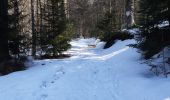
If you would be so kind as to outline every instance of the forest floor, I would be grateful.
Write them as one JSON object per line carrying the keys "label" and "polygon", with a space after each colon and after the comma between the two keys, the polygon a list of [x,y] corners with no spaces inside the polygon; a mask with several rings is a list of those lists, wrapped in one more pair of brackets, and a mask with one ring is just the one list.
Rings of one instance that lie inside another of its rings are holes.
{"label": "forest floor", "polygon": [[[18,72],[15,72],[5,76],[0,76],[0,100],[170,100],[170,78],[158,77],[153,74],[149,71],[149,66],[142,61],[140,53],[137,52],[137,49],[126,46],[137,42],[133,40],[117,41],[112,47],[108,49],[103,49],[104,43],[92,38],[93,39],[78,39],[71,41],[72,48],[66,52],[73,55],[72,57],[64,59],[52,60],[48,59],[44,60],[37,60],[33,61],[33,65],[27,70]],[[87,46],[97,44],[96,47]]]}

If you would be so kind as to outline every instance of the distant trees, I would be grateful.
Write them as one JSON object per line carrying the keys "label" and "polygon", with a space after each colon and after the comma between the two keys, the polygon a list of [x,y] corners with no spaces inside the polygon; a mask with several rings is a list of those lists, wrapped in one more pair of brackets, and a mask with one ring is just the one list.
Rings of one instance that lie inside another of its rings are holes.
{"label": "distant trees", "polygon": [[[1,25],[1,33],[2,31],[1,37],[3,41],[0,45],[4,48],[0,50],[3,52],[0,56],[4,57],[10,55],[14,56],[18,59],[20,55],[31,55],[35,57],[38,55],[44,55],[49,54],[55,56],[61,53],[58,53],[55,52],[59,52],[65,50],[67,50],[61,46],[56,46],[56,41],[60,40],[59,37],[60,37],[62,41],[65,40],[66,42],[61,42],[69,47],[68,43],[66,43],[70,40],[68,37],[89,37],[93,36],[98,37],[102,34],[106,32],[106,34],[115,31],[119,31],[126,27],[126,15],[125,16],[126,11],[132,12],[131,15],[131,22],[127,22],[133,24],[133,6],[134,0],[128,0],[126,3],[126,0],[96,0],[92,1],[88,0],[33,0],[7,0],[7,2],[1,0],[1,13],[0,17]],[[67,30],[71,30],[73,34],[77,33],[76,36],[69,36]],[[61,47],[63,49],[55,49]],[[62,38],[67,37],[67,39]]]}
{"label": "distant trees", "polygon": [[92,15],[91,2],[90,4],[89,0],[67,0],[67,4],[68,4],[67,8],[68,14],[67,12],[68,18],[68,20],[72,23],[73,23],[75,28],[76,34],[75,34],[76,36],[74,37],[80,37],[87,36],[88,38],[89,34],[91,23],[90,23]]}
{"label": "distant trees", "polygon": [[[106,19],[106,15],[109,14],[110,14],[112,18],[110,23],[111,25],[109,30],[115,31],[119,31],[123,29],[132,27],[135,23],[135,18],[136,12],[135,14],[136,9],[135,8],[135,2],[136,4],[137,0],[92,0],[94,1],[88,0],[67,0],[68,2],[68,12],[69,20],[73,22],[75,26],[76,32],[78,35],[79,36],[87,37],[94,36],[98,37],[102,34],[98,34],[102,32],[101,31],[98,26],[102,26],[100,25],[98,25]],[[108,29],[106,25],[105,27]]]}
{"label": "distant trees", "polygon": [[[120,32],[124,29],[132,28],[131,27],[135,25],[135,10],[136,12],[135,8],[135,4],[136,6],[135,1],[137,0],[106,0],[104,1],[103,2],[103,9],[106,9],[102,12],[102,16],[103,15],[105,16],[100,17],[100,20],[98,20],[97,24],[97,28],[99,31],[97,32],[101,34],[98,35],[103,38],[101,39],[107,40],[112,37],[115,33],[122,33]],[[97,0],[96,2],[98,2]]]}

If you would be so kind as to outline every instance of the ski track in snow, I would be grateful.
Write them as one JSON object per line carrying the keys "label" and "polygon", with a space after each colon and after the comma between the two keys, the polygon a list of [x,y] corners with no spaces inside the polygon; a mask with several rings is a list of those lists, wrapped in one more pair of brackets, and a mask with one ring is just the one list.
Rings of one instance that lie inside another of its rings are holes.
{"label": "ski track in snow", "polygon": [[[110,48],[106,50],[102,49],[104,43],[98,41],[96,48],[92,48],[88,47],[88,44],[96,44],[96,39],[79,39],[71,42],[72,48],[66,53],[70,53],[73,55],[71,58],[54,60],[40,60],[34,61],[34,66],[29,69],[25,71],[17,72],[4,76],[0,77],[0,100],[170,100],[170,89],[166,87],[168,87],[170,83],[170,79],[159,79],[155,77],[147,72],[148,66],[144,64],[139,64],[142,62],[139,61],[140,55],[136,51],[136,49],[130,48],[127,45],[135,43],[135,40],[118,41],[115,45]],[[160,91],[166,91],[166,93],[160,93]]]}

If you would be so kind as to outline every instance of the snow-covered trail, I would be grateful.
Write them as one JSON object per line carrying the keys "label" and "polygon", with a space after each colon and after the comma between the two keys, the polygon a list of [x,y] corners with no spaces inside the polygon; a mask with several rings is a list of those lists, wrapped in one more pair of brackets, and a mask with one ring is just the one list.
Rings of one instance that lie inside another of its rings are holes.
{"label": "snow-covered trail", "polygon": [[[142,64],[140,58],[140,54],[138,54],[136,49],[130,48],[126,45],[134,43],[136,42],[134,40],[118,41],[115,45],[110,48],[106,50],[102,49],[104,43],[98,42],[94,39],[79,39],[71,42],[73,48],[68,51],[68,53],[72,53],[73,57],[65,59],[59,60],[49,60],[35,61],[34,66],[29,69],[25,71],[17,72],[4,76],[0,77],[0,100],[170,100],[170,88],[168,87],[170,83],[170,79],[161,78],[155,77],[148,71],[148,67],[146,64]],[[87,44],[97,44],[96,48],[89,48]]]}

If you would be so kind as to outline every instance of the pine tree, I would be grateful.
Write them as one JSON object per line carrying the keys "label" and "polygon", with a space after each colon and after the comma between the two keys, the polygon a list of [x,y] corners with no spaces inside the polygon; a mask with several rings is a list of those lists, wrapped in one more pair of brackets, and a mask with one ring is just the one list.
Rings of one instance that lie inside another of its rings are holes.
{"label": "pine tree", "polygon": [[158,65],[152,65],[152,69],[156,69],[156,73],[159,73],[157,72],[164,74],[166,77],[167,75],[167,67],[165,66],[167,61],[164,51],[164,48],[169,45],[170,45],[170,40],[169,42],[170,37],[169,32],[170,34],[170,27],[159,27],[159,23],[160,24],[166,21],[169,21],[169,15],[170,17],[169,8],[169,0],[140,0],[140,12],[139,10],[140,16],[140,24],[142,27],[141,26],[142,35],[145,39],[141,41],[138,45],[138,48],[144,52],[142,53],[145,59],[152,59],[150,58],[161,51],[163,52],[162,54],[163,62]]}
{"label": "pine tree", "polygon": [[19,8],[22,3],[22,1],[18,2],[20,1],[14,0],[9,0],[8,5],[9,5],[9,9],[7,10],[11,13],[8,13],[9,19],[8,28],[9,32],[8,36],[9,34],[8,38],[9,37],[8,39],[9,43],[9,47],[10,53],[16,57],[17,58],[19,58],[21,51],[21,47],[23,47],[21,42],[24,38],[23,39],[23,34],[21,32],[22,28],[23,28],[20,23],[21,23],[21,20],[25,17],[22,15],[22,11],[19,10]]}
{"label": "pine tree", "polygon": [[46,24],[45,27],[45,32],[42,32],[45,34],[42,34],[43,39],[42,42],[43,42],[42,44],[44,45],[45,49],[44,49],[47,54],[51,56],[56,56],[60,55],[62,51],[66,50],[69,46],[68,43],[68,39],[63,36],[65,34],[63,34],[66,29],[66,18],[64,4],[64,0],[49,0],[48,2],[47,0],[46,8],[44,14],[44,20]]}
{"label": "pine tree", "polygon": [[157,25],[166,20],[169,20],[169,5],[168,7],[169,0],[161,0],[163,1],[157,0],[140,0],[140,16],[141,14],[140,20],[140,24],[147,28],[151,27],[150,28],[150,29],[155,27],[155,25]]}

